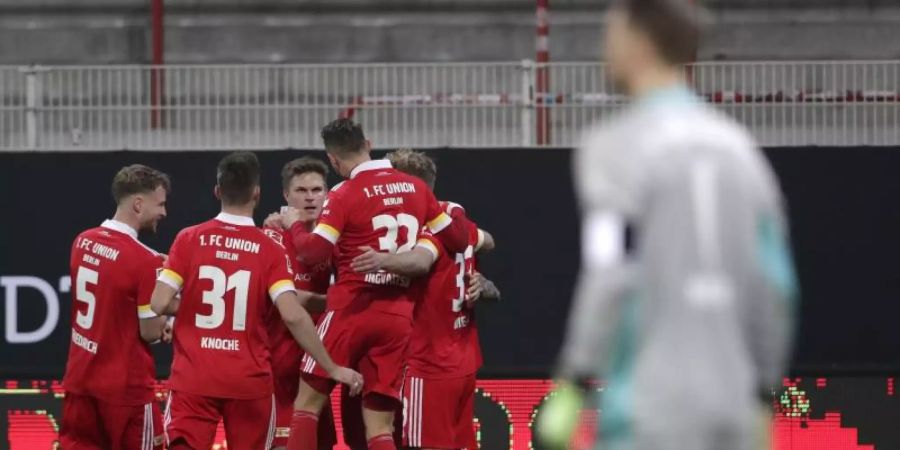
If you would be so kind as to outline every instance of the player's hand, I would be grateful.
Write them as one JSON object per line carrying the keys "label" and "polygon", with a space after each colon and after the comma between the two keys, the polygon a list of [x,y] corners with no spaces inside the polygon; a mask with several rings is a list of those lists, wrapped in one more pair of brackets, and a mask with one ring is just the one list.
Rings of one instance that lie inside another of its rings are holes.
{"label": "player's hand", "polygon": [[269,228],[282,229],[282,215],[279,213],[271,213],[264,221],[263,226]]}
{"label": "player's hand", "polygon": [[301,211],[296,208],[290,207],[286,207],[281,214],[281,223],[284,229],[290,229],[293,224],[298,221],[302,220]]}
{"label": "player's hand", "polygon": [[382,269],[384,261],[389,255],[386,253],[377,252],[370,247],[366,246],[358,248],[364,252],[362,254],[354,258],[351,263],[351,269],[357,272],[362,273],[374,272]]}
{"label": "player's hand", "polygon": [[580,417],[580,413],[584,401],[582,392],[575,386],[566,382],[561,382],[541,408],[536,425],[536,432],[538,440],[547,448],[554,449],[564,449],[569,448],[569,444],[577,426]]}
{"label": "player's hand", "polygon": [[361,393],[364,383],[362,375],[350,368],[338,366],[330,375],[333,380],[347,385],[351,396],[355,396]]}
{"label": "player's hand", "polygon": [[161,338],[161,341],[165,343],[171,343],[173,336],[173,327],[174,317],[170,317],[167,321],[165,326],[164,326]]}
{"label": "player's hand", "polygon": [[480,272],[475,272],[471,274],[466,273],[465,278],[467,287],[466,296],[466,301],[470,307],[471,306],[480,299],[485,289],[485,279]]}

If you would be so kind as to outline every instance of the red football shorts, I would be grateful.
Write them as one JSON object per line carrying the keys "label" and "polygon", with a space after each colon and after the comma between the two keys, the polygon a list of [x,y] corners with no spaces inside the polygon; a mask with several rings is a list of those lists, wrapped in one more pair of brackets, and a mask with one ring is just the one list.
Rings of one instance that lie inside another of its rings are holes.
{"label": "red football shorts", "polygon": [[134,449],[147,450],[161,450],[164,442],[162,419],[159,404],[153,401],[145,405],[137,406],[112,405],[96,398],[67,392],[64,400],[60,439],[61,447],[67,450],[130,450]]}
{"label": "red football shorts", "polygon": [[474,427],[474,398],[476,379],[473,374],[468,376],[445,379],[428,379],[410,376],[406,377],[403,388],[404,418],[404,445],[415,448],[452,449],[477,449]]}
{"label": "red football shorts", "polygon": [[274,437],[275,421],[274,396],[249,400],[205,397],[182,392],[170,391],[164,420],[168,447],[172,448],[178,443],[192,449],[207,449],[212,447],[217,426],[221,418],[224,423],[224,427],[229,449],[243,450],[268,448]]}
{"label": "red football shorts", "polygon": [[[411,318],[369,310],[352,310],[348,309],[328,311],[319,323],[318,333],[335,364],[352,368],[362,374],[365,383],[363,391],[364,396],[375,393],[399,400],[406,352],[412,327]],[[304,374],[329,379],[328,375],[313,358],[305,356],[301,367]]]}

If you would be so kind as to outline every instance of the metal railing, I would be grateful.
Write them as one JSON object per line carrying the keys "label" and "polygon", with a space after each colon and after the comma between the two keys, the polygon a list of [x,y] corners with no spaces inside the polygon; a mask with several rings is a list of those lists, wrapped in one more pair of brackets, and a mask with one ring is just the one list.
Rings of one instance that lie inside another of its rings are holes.
{"label": "metal railing", "polygon": [[[619,111],[628,103],[626,98],[617,94],[601,63],[552,63],[545,66],[526,61],[499,63],[223,66],[124,66],[0,67],[0,150],[155,150],[319,148],[318,131],[323,124],[343,114],[361,122],[376,146],[455,147],[576,146],[582,129]],[[785,62],[697,63],[685,69],[699,94],[749,128],[763,146],[822,145],[900,145],[900,61],[867,62]],[[535,81],[542,70],[550,81],[539,93]]]}

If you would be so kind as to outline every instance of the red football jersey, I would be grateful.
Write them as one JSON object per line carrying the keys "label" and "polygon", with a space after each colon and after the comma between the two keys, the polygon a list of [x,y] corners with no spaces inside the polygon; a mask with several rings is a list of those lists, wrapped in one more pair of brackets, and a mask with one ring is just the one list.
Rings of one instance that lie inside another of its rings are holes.
{"label": "red football jersey", "polygon": [[172,389],[202,396],[237,399],[253,399],[271,395],[273,385],[265,317],[271,305],[269,301],[294,288],[291,262],[284,249],[254,224],[251,218],[221,213],[213,220],[182,230],[176,238],[159,280],[181,290],[181,302],[176,318],[173,333],[174,356],[169,384]]}
{"label": "red football jersey", "polygon": [[[410,342],[408,363],[411,376],[431,378],[451,378],[475,374],[482,364],[482,357],[473,309],[468,307],[465,301],[466,286],[465,275],[475,271],[475,253],[482,243],[482,235],[477,226],[470,222],[468,246],[463,253],[449,254],[437,241],[432,239],[434,246],[440,249],[438,258],[435,262],[425,284],[418,292],[422,299],[415,304],[413,333]],[[451,203],[442,203],[449,214],[452,209],[460,208],[457,214],[462,212],[461,206]]]}
{"label": "red football jersey", "polygon": [[394,170],[387,160],[373,160],[362,164],[353,170],[349,179],[335,187],[331,192],[314,233],[337,245],[337,282],[328,292],[328,308],[334,310],[346,308],[351,305],[411,317],[414,304],[406,292],[411,282],[409,278],[383,272],[362,274],[352,270],[349,263],[362,252],[359,247],[371,247],[377,251],[396,252],[408,251],[417,243],[420,229],[425,225],[432,233],[438,233],[453,222],[443,211],[428,186],[418,178]]}
{"label": "red football jersey", "polygon": [[154,288],[157,273],[163,262],[162,256],[137,241],[137,231],[118,221],[107,220],[99,227],[85,231],[76,238],[72,246],[70,264],[73,298],[71,320],[72,336],[63,384],[66,391],[95,397],[111,404],[124,405],[142,405],[152,401],[155,376],[154,361],[148,344],[141,339],[138,319],[157,317],[150,309],[150,299]]}
{"label": "red football jersey", "polygon": [[[297,289],[319,294],[326,294],[330,283],[332,271],[330,260],[310,268],[301,263],[297,258],[295,249],[288,231],[280,229],[264,228],[264,232],[277,242],[283,245],[291,261],[294,274],[294,284]],[[298,374],[299,362],[304,352],[284,323],[277,308],[273,306],[269,310],[266,318],[267,328],[269,334],[272,365],[276,373],[286,370],[291,370]],[[313,321],[317,324],[322,314],[310,314]],[[298,363],[295,367],[279,367],[280,363],[291,364],[295,361]]]}

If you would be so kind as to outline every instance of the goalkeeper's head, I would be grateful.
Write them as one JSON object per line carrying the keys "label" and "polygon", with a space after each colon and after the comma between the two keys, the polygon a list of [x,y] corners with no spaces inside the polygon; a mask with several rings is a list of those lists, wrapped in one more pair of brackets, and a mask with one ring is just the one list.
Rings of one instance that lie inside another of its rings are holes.
{"label": "goalkeeper's head", "polygon": [[681,65],[691,62],[695,59],[700,38],[701,10],[686,0],[615,0],[608,13],[604,47],[605,57],[614,80],[630,94],[638,94],[647,78],[670,76],[681,71]]}

